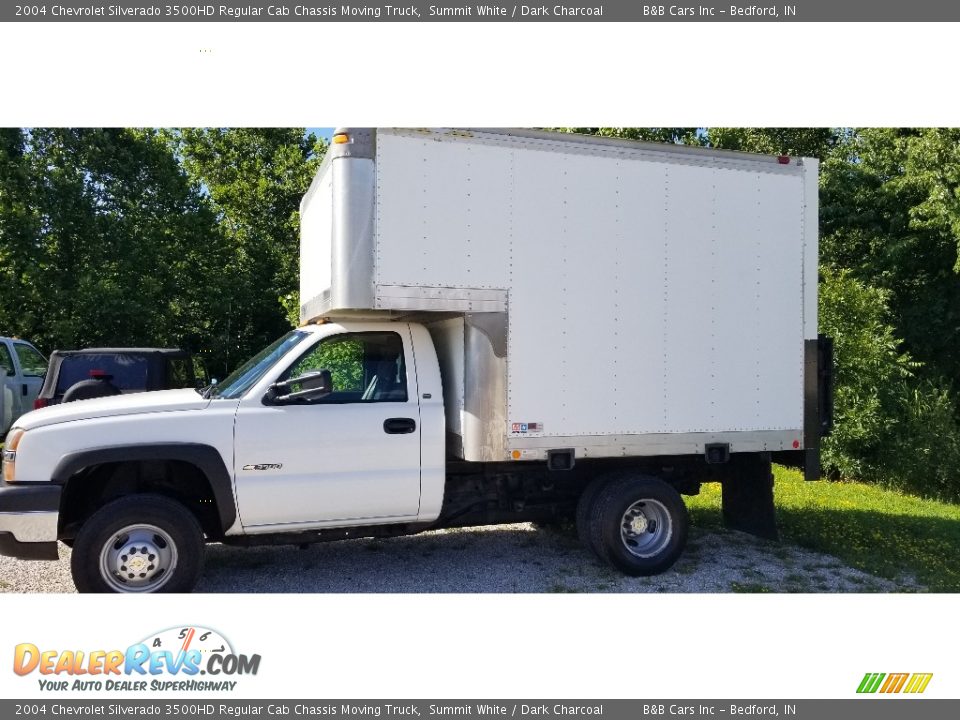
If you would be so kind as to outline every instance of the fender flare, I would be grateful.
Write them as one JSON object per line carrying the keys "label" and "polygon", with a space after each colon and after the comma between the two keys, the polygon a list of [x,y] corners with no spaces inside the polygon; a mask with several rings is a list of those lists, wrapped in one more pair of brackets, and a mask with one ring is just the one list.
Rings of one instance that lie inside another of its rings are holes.
{"label": "fender flare", "polygon": [[70,478],[86,468],[108,463],[156,460],[181,461],[196,466],[206,477],[212,488],[222,529],[225,533],[236,521],[237,513],[231,477],[219,452],[212,446],[190,443],[158,443],[154,444],[116,446],[87,449],[65,455],[56,466],[51,479],[54,484],[65,485]]}

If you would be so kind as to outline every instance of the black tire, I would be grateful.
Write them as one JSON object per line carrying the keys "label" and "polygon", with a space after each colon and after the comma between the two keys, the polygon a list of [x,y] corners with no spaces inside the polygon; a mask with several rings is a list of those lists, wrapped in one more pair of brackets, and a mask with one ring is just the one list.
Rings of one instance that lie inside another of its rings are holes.
{"label": "black tire", "polygon": [[76,535],[71,561],[72,576],[78,591],[91,593],[148,592],[174,593],[191,591],[199,579],[203,565],[204,536],[196,518],[180,503],[159,495],[132,495],[110,502],[87,519]]}
{"label": "black tire", "polygon": [[688,513],[681,497],[674,488],[657,478],[637,474],[607,483],[596,496],[590,514],[590,543],[598,557],[629,576],[646,576],[658,574],[670,568],[681,555],[686,544],[689,525]]}
{"label": "black tire", "polygon": [[609,482],[609,478],[600,478],[590,483],[584,490],[579,499],[576,511],[575,523],[578,537],[583,545],[596,553],[598,551],[592,545],[590,528],[591,524],[590,518],[595,499],[604,486]]}

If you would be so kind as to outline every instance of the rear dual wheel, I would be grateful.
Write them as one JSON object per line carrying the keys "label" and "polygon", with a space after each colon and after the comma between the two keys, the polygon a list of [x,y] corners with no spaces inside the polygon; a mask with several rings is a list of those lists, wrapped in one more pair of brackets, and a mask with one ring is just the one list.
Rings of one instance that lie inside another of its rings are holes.
{"label": "rear dual wheel", "polygon": [[673,487],[654,477],[637,474],[628,474],[599,480],[587,488],[578,507],[578,534],[600,559],[632,577],[658,574],[670,568],[680,556],[686,544],[689,522],[687,511],[680,495]]}

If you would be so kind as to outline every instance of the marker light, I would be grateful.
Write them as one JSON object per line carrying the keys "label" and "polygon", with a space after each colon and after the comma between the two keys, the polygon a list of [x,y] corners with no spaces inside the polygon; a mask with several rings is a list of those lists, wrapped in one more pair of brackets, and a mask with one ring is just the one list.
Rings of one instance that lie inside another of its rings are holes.
{"label": "marker light", "polygon": [[334,135],[332,139],[334,144],[344,144],[349,143],[350,139],[349,135],[346,133],[339,133]]}
{"label": "marker light", "polygon": [[16,451],[24,433],[23,429],[18,428],[13,430],[8,434],[3,452],[2,469],[2,474],[4,482],[10,483],[14,482],[15,476],[15,471]]}

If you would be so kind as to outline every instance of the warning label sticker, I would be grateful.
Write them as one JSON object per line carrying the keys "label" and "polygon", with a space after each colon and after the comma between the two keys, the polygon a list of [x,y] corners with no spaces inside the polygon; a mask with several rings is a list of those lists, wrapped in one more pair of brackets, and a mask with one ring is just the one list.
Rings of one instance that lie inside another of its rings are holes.
{"label": "warning label sticker", "polygon": [[533,422],[521,423],[515,422],[511,423],[510,430],[511,434],[516,434],[539,433],[543,432],[543,423]]}

